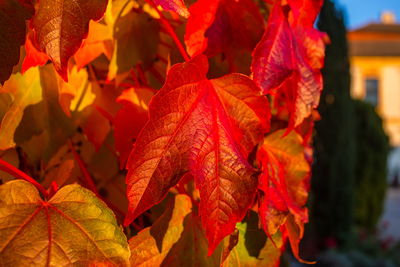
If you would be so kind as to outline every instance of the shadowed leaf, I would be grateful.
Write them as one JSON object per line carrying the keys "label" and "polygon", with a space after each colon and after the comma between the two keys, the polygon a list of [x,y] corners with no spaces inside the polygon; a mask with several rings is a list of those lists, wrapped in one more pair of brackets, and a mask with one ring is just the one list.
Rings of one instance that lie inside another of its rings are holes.
{"label": "shadowed leaf", "polygon": [[19,74],[20,73],[14,75],[5,83],[3,87],[0,87],[0,93],[6,93],[13,97],[12,105],[10,105],[1,121],[0,128],[0,150],[4,150],[14,146],[15,145],[14,138],[14,134],[16,129],[20,123],[24,114],[24,110],[27,106],[35,104],[42,100],[42,89],[40,83],[39,71],[38,68],[32,68],[23,75]]}
{"label": "shadowed leaf", "polygon": [[1,34],[0,41],[0,84],[2,84],[8,79],[12,72],[13,66],[18,63],[20,55],[20,46],[24,44],[26,31],[26,21],[35,13],[32,5],[29,1],[23,0],[4,0],[0,2],[0,30]]}

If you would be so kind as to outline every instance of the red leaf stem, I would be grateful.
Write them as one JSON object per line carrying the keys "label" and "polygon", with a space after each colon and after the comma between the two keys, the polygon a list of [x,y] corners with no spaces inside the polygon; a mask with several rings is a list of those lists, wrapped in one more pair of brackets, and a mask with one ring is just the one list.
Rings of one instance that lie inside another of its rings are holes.
{"label": "red leaf stem", "polygon": [[146,2],[150,5],[156,10],[160,17],[160,20],[164,25],[168,33],[171,37],[175,43],[178,49],[185,61],[189,61],[190,59],[184,47],[177,36],[174,30],[169,22],[159,10],[156,4],[151,0],[146,0]]}
{"label": "red leaf stem", "polygon": [[47,198],[49,194],[48,193],[46,189],[39,183],[34,179],[25,173],[21,171],[12,165],[3,160],[0,159],[0,170],[2,170],[12,175],[16,178],[20,178],[25,180],[32,184],[33,185],[41,192],[43,196]]}

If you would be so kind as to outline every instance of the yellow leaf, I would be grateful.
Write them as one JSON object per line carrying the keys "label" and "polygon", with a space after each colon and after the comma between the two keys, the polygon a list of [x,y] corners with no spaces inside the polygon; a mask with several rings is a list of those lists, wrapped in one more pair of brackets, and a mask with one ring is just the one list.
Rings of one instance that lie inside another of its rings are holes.
{"label": "yellow leaf", "polygon": [[35,104],[41,101],[42,97],[42,89],[40,83],[40,77],[38,68],[31,68],[23,74],[18,73],[12,76],[0,89],[0,93],[8,93],[13,98],[13,102],[4,116],[1,122],[0,129],[0,150],[4,150],[12,147],[15,145],[14,138],[14,133],[22,118],[24,110],[27,106]]}
{"label": "yellow leaf", "polygon": [[268,267],[279,266],[280,258],[284,244],[281,233],[279,232],[274,235],[270,238],[267,237],[263,230],[258,228],[258,220],[257,216],[254,212],[250,212],[247,218],[242,223],[238,223],[236,227],[239,233],[237,245],[231,250],[228,256],[221,264],[222,267],[248,267],[259,266]]}
{"label": "yellow leaf", "polygon": [[64,112],[68,115],[70,115],[70,111],[82,111],[86,107],[92,104],[95,99],[95,95],[92,91],[91,86],[88,81],[88,72],[84,69],[78,70],[75,65],[69,74],[69,81],[67,82],[63,81],[60,77],[58,77],[59,87],[59,102]]}
{"label": "yellow leaf", "polygon": [[184,228],[183,222],[185,217],[191,212],[192,205],[188,196],[184,195],[177,195],[175,198],[174,203],[168,203],[170,204],[165,213],[155,222],[153,226],[145,229],[136,236],[129,240],[129,246],[132,252],[130,261],[132,266],[160,266],[172,247],[179,239]]}
{"label": "yellow leaf", "polygon": [[76,184],[63,187],[48,201],[42,200],[34,186],[24,180],[14,180],[0,186],[0,266],[101,266],[128,266],[130,253],[126,239],[111,210],[91,192]]}

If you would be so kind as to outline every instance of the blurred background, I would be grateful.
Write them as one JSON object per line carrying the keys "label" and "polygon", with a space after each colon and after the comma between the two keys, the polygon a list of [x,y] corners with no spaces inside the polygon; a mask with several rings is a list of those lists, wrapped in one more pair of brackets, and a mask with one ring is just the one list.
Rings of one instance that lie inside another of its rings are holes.
{"label": "blurred background", "polygon": [[[310,221],[300,250],[304,259],[318,260],[317,266],[400,266],[400,66],[400,0],[325,0],[317,25],[319,29],[329,35],[331,42],[326,48],[325,66],[323,70],[324,80],[324,88],[319,109],[322,119],[316,123],[315,146],[315,163],[313,167],[312,192],[309,205],[310,211]],[[303,265],[294,262],[292,266]]]}

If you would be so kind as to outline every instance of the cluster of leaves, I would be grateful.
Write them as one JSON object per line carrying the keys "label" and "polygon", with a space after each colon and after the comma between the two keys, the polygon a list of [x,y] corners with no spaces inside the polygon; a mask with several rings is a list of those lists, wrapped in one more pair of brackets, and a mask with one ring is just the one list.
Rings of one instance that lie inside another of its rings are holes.
{"label": "cluster of leaves", "polygon": [[320,71],[323,64],[325,35],[312,27],[323,0],[200,0],[194,1],[170,0],[6,0],[0,2],[0,25],[3,35],[0,41],[0,119],[0,170],[4,171],[0,188],[0,265],[35,266],[93,265],[138,266],[276,266],[287,239],[300,262],[298,248],[308,216],[306,207],[312,154],[310,144],[322,83]]}

